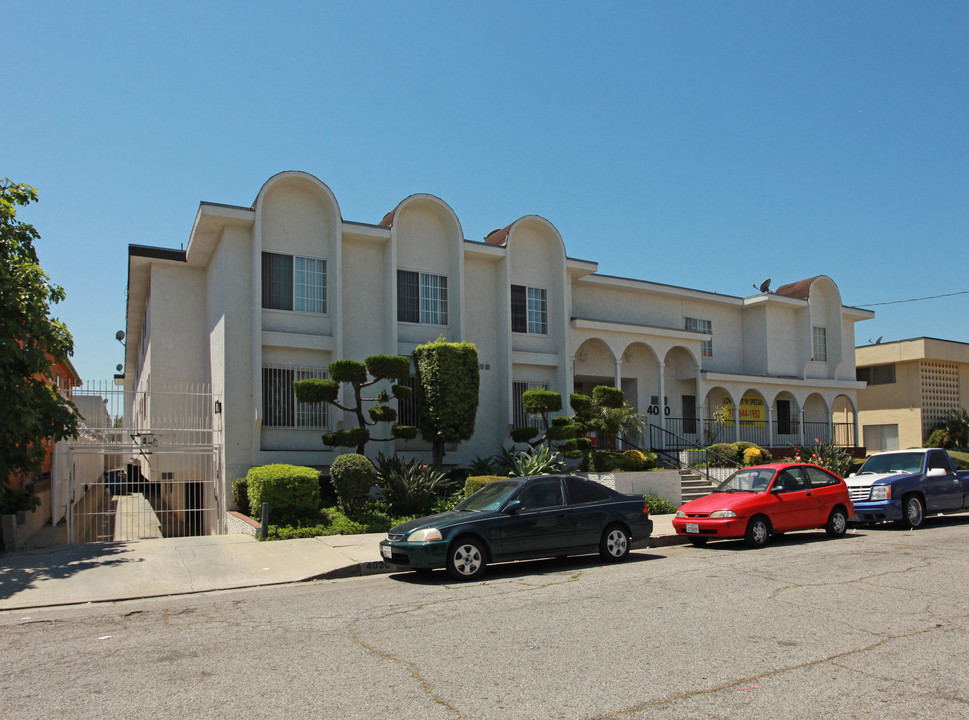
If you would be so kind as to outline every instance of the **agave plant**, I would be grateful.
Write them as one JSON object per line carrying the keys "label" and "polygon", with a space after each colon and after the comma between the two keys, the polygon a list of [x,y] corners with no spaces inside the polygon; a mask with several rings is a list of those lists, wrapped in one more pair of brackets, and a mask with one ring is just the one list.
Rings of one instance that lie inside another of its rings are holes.
{"label": "agave plant", "polygon": [[562,456],[555,450],[544,444],[539,446],[516,452],[503,448],[496,458],[511,477],[523,477],[533,475],[553,474],[562,470],[564,463]]}
{"label": "agave plant", "polygon": [[446,496],[454,484],[446,475],[417,460],[405,460],[395,455],[390,458],[379,453],[375,463],[375,482],[382,492],[392,511],[398,515],[423,515],[430,512],[439,498]]}

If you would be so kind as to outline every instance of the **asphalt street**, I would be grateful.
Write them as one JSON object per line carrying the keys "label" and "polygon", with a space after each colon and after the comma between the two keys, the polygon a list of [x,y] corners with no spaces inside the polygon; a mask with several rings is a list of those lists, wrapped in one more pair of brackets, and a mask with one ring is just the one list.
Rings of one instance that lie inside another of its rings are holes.
{"label": "asphalt street", "polygon": [[302,718],[703,718],[963,718],[969,714],[969,517],[931,519],[926,528],[913,532],[878,527],[857,529],[844,539],[828,540],[823,532],[792,533],[757,551],[736,542],[712,543],[702,549],[684,545],[635,551],[627,563],[606,566],[594,557],[493,566],[483,582],[455,585],[443,575],[392,574],[146,600],[0,614],[0,689],[4,718]]}

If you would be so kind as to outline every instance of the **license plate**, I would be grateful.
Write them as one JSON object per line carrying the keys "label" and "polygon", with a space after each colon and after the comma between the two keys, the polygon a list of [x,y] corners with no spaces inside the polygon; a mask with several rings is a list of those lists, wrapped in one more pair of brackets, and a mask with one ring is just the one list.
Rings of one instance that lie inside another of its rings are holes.
{"label": "license plate", "polygon": [[390,559],[392,555],[392,551],[390,546],[384,545],[386,546],[381,546],[381,553],[384,558]]}
{"label": "license plate", "polygon": [[698,524],[694,523],[687,523],[685,527],[687,533],[699,533],[699,528]]}

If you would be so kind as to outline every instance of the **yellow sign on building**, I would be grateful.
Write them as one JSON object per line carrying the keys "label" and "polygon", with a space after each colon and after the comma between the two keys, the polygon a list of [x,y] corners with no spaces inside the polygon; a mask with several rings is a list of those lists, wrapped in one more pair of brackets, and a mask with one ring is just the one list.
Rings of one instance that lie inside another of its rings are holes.
{"label": "yellow sign on building", "polygon": [[[760,397],[745,397],[741,399],[738,413],[740,427],[766,428],[767,415],[765,401]],[[726,427],[734,427],[734,409],[731,402],[725,398],[722,404],[728,417],[724,423]]]}

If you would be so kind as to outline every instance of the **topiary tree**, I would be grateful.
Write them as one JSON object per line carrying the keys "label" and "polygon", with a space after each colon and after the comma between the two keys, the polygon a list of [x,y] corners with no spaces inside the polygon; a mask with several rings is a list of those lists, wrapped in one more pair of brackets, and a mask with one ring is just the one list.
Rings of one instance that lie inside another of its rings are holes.
{"label": "topiary tree", "polygon": [[[533,447],[546,443],[561,451],[564,457],[571,459],[583,458],[592,448],[591,441],[585,436],[593,431],[602,434],[607,446],[613,442],[616,434],[629,430],[635,437],[642,437],[642,416],[633,412],[631,407],[626,404],[621,390],[610,386],[596,386],[591,397],[580,393],[572,393],[569,400],[574,415],[549,417],[552,413],[559,412],[562,408],[561,396],[557,393],[542,389],[527,389],[522,395],[522,406],[527,413],[540,416],[543,428],[528,427],[512,429],[511,436],[515,442],[524,442]],[[632,432],[636,426],[635,420],[639,421],[638,433]]]}
{"label": "topiary tree", "polygon": [[346,513],[351,513],[357,510],[369,493],[375,479],[375,469],[370,460],[361,454],[350,454],[339,455],[331,464],[330,471],[331,481],[334,487],[341,506]]}
{"label": "topiary tree", "polygon": [[440,338],[436,341],[418,346],[414,352],[417,377],[418,406],[418,426],[423,440],[432,444],[432,462],[435,468],[440,469],[443,460],[445,444],[460,442],[471,438],[474,432],[478,405],[480,380],[477,349],[472,343],[451,343]]}
{"label": "topiary tree", "polygon": [[[294,388],[297,401],[303,403],[315,403],[324,402],[342,410],[353,413],[358,426],[324,434],[322,438],[325,445],[332,447],[355,447],[358,454],[363,454],[367,443],[371,441],[388,441],[397,437],[409,439],[416,436],[417,428],[393,424],[389,438],[371,438],[369,428],[380,422],[395,423],[398,411],[386,404],[391,398],[404,399],[411,396],[411,389],[399,383],[410,378],[410,358],[406,356],[375,355],[366,358],[364,362],[352,360],[339,360],[331,362],[328,367],[330,378],[322,379],[317,378],[294,381]],[[391,394],[382,391],[374,397],[363,397],[363,390],[383,381],[392,381]],[[349,384],[353,399],[353,405],[339,403],[340,385]],[[370,407],[365,416],[363,404],[372,402],[381,403]]]}

